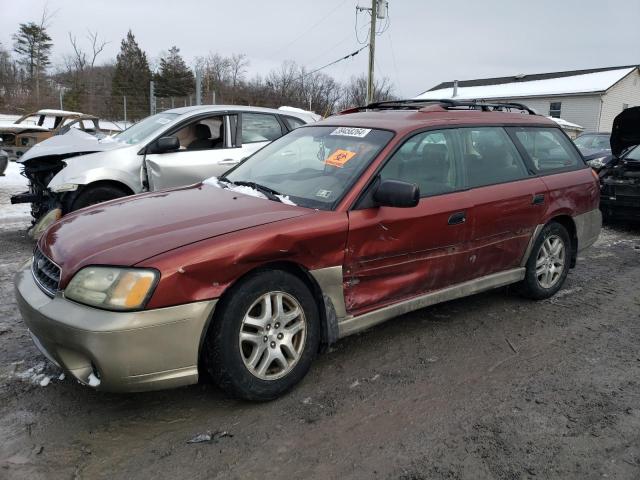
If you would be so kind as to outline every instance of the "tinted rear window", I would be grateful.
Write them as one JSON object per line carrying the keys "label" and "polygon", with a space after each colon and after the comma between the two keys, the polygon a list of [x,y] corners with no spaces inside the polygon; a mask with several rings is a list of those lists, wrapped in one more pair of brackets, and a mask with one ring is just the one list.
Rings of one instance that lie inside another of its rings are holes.
{"label": "tinted rear window", "polygon": [[533,169],[538,173],[549,173],[572,170],[583,167],[584,163],[570,140],[558,129],[552,128],[520,127],[512,129],[516,138],[528,155]]}

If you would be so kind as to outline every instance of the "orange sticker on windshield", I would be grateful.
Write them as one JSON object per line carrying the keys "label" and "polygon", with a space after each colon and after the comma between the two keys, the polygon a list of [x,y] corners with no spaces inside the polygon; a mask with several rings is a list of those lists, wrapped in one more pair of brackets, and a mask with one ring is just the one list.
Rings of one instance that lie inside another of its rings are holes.
{"label": "orange sticker on windshield", "polygon": [[341,168],[350,160],[356,155],[356,152],[353,152],[341,149],[338,149],[329,156],[325,161],[326,164],[340,168]]}

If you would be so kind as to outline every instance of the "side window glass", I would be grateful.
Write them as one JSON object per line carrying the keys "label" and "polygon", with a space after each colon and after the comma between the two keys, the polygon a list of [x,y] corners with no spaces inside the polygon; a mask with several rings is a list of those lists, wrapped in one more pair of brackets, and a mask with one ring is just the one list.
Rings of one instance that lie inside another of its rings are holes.
{"label": "side window glass", "polygon": [[467,178],[467,184],[470,188],[502,183],[522,179],[529,176],[527,169],[515,146],[502,127],[479,127],[477,128],[461,128],[460,133],[463,161]]}
{"label": "side window glass", "polygon": [[394,154],[380,172],[381,179],[395,179],[417,184],[423,197],[447,193],[457,190],[460,185],[459,179],[461,178],[455,156],[455,130],[444,130],[424,132],[408,139]]}
{"label": "side window glass", "polygon": [[305,125],[305,122],[297,118],[284,116],[286,117],[282,117],[282,118],[289,129],[289,130],[293,130],[301,126]]}
{"label": "side window glass", "polygon": [[514,128],[516,138],[523,146],[530,158],[534,168],[539,173],[551,173],[555,171],[563,171],[575,169],[583,164],[582,160],[570,142],[558,129],[552,128]]}
{"label": "side window glass", "polygon": [[242,143],[248,143],[272,141],[282,136],[283,133],[280,124],[275,116],[270,114],[252,113],[242,113]]}
{"label": "side window glass", "polygon": [[180,151],[186,151],[219,149],[224,147],[224,127],[223,116],[215,116],[202,119],[181,128],[173,134],[180,140]]}

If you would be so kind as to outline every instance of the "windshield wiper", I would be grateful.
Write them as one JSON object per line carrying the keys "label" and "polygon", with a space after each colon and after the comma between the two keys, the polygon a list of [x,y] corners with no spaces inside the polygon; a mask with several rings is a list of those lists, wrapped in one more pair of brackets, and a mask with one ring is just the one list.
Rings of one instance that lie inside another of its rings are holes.
{"label": "windshield wiper", "polygon": [[[280,193],[270,188],[260,184],[254,182],[246,181],[236,181],[232,182],[234,185],[243,186],[247,186],[259,191],[265,195],[268,199],[280,202],[282,203],[282,200],[278,196]],[[231,180],[225,179],[226,182]]]}

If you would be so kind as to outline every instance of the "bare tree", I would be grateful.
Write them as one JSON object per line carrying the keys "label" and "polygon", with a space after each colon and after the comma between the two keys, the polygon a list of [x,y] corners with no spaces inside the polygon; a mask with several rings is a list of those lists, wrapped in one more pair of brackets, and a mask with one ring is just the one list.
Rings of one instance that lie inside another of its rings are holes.
{"label": "bare tree", "polygon": [[95,65],[96,60],[98,56],[110,42],[108,42],[103,40],[99,40],[98,33],[96,32],[92,32],[88,30],[87,38],[91,44],[91,60],[89,64],[92,69]]}
{"label": "bare tree", "polygon": [[[367,97],[367,79],[365,75],[355,77],[351,77],[350,81],[345,87],[344,94],[341,103],[341,109],[358,106],[365,105]],[[386,77],[381,80],[375,80],[374,85],[373,100],[374,102],[394,99],[393,86]]]}
{"label": "bare tree", "polygon": [[232,101],[234,100],[239,86],[244,79],[249,62],[245,54],[233,54],[229,60],[229,66],[231,78],[232,96]]}
{"label": "bare tree", "polygon": [[92,69],[95,65],[95,63],[98,56],[109,42],[99,40],[98,33],[88,30],[86,38],[89,42],[91,47],[91,53],[88,55],[78,44],[77,38],[68,32],[70,42],[74,51],[73,62],[77,70],[82,71],[88,66]]}

